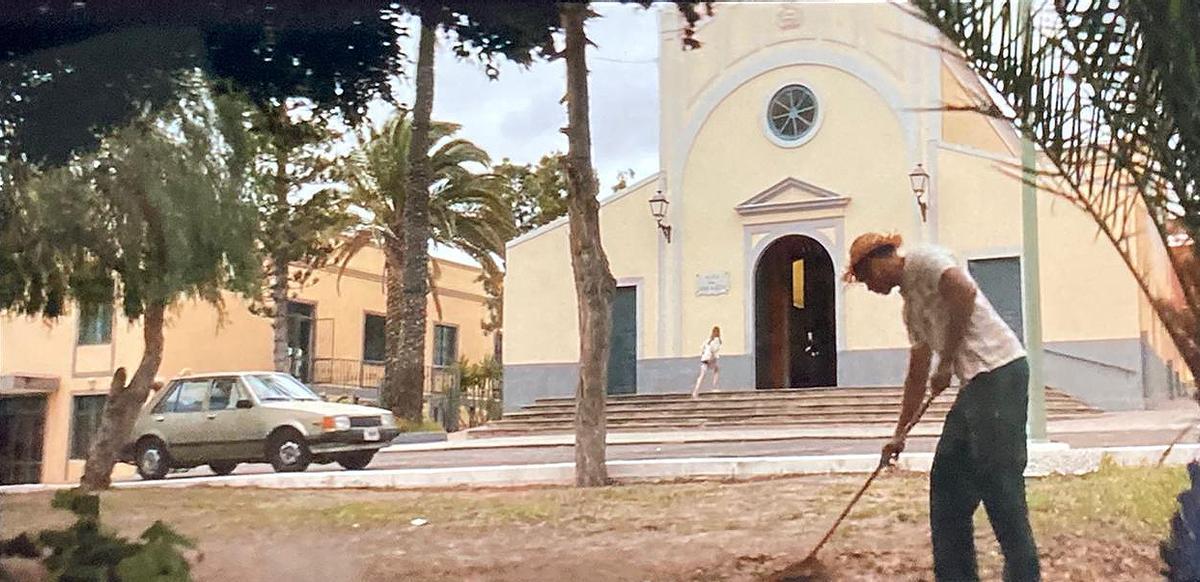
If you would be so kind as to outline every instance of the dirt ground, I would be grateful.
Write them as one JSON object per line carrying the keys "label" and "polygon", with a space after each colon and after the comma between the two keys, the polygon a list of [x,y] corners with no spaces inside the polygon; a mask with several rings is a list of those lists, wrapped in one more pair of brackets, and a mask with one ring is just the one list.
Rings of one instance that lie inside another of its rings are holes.
{"label": "dirt ground", "polygon": [[[200,581],[523,581],[751,581],[803,557],[860,484],[861,476],[819,476],[732,483],[702,482],[621,485],[597,490],[546,488],[432,491],[185,489],[130,490],[108,493],[103,500],[103,521],[131,537],[159,518],[196,540],[205,557],[194,573]],[[1031,480],[1029,495],[1046,581],[1161,580],[1157,546],[1186,478],[1183,469],[1122,469],[1109,467],[1094,475]],[[838,580],[932,580],[924,475],[896,473],[880,479],[820,556]],[[0,497],[0,537],[65,523],[69,517],[50,509],[48,493]],[[982,511],[976,518],[982,579],[997,580],[1002,562]]]}

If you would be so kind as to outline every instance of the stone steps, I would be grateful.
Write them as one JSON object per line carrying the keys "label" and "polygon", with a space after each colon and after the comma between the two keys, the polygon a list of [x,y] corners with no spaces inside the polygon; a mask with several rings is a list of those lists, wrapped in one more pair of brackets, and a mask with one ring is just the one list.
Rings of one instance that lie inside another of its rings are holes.
{"label": "stone steps", "polygon": [[[765,407],[732,409],[696,409],[672,411],[651,410],[607,411],[607,419],[611,422],[619,420],[656,420],[696,418],[749,418],[767,416],[795,416],[818,415],[824,418],[842,418],[853,419],[877,414],[894,416],[900,413],[899,405],[892,407]],[[573,411],[537,412],[518,412],[505,415],[504,421],[536,421],[569,420],[575,415]],[[1090,409],[1080,406],[1047,406],[1047,413],[1078,413],[1083,414],[1092,413]],[[932,417],[949,413],[950,405],[931,406],[927,412]]]}
{"label": "stone steps", "polygon": [[[890,425],[895,422],[900,410],[902,389],[897,387],[867,388],[843,388],[723,391],[702,393],[699,398],[692,399],[689,394],[641,394],[609,397],[607,404],[607,424],[610,429],[625,431],[652,431],[679,429],[783,426],[798,427]],[[468,432],[470,438],[540,434],[567,433],[573,430],[574,402],[572,398],[543,398],[488,425]],[[1101,412],[1060,391],[1046,388],[1047,418],[1060,419],[1087,417]],[[937,400],[926,413],[926,421],[941,422],[949,411],[958,390],[950,389]]]}
{"label": "stone steps", "polygon": [[[815,411],[854,407],[898,408],[901,400],[900,394],[893,397],[831,398],[787,398],[728,400],[685,399],[652,403],[634,403],[609,401],[606,408],[609,413],[630,412],[650,410],[663,411],[721,410],[732,411],[748,411],[781,408],[798,411],[807,410]],[[505,417],[533,416],[574,412],[574,403],[540,404],[536,403],[509,414]],[[1048,408],[1091,409],[1075,400],[1062,398],[1046,398]],[[953,396],[943,396],[932,405],[931,409],[950,408]]]}
{"label": "stone steps", "polygon": [[[818,388],[761,390],[741,389],[723,389],[717,392],[703,391],[698,399],[694,400],[686,393],[641,394],[608,396],[608,405],[621,404],[659,402],[733,401],[759,401],[775,399],[793,400],[800,396],[810,399],[843,399],[856,401],[864,397],[889,398],[900,398],[904,391],[898,387],[860,387],[856,388]],[[574,397],[554,397],[538,399],[527,407],[566,405],[573,405]],[[1076,401],[1070,395],[1052,388],[1046,388],[1046,400],[1065,400]],[[959,390],[953,387],[946,390],[939,399],[953,400]]]}

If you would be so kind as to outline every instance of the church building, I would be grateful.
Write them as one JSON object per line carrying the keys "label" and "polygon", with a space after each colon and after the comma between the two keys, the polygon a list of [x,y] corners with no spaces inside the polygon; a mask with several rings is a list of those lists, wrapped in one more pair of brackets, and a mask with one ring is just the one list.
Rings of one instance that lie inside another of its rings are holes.
{"label": "church building", "polygon": [[[688,393],[698,374],[701,347],[714,325],[722,328],[721,385],[724,390],[898,386],[903,380],[909,347],[898,293],[883,297],[841,282],[850,242],[864,231],[899,232],[908,244],[933,243],[950,248],[1017,334],[1024,337],[1022,262],[1022,190],[1019,137],[1007,123],[974,113],[948,110],[985,90],[966,64],[936,47],[943,42],[936,30],[890,3],[721,3],[696,32],[700,50],[680,50],[680,17],[671,9],[659,13],[660,171],[600,201],[603,244],[618,285],[614,299],[609,394]],[[1148,408],[1172,397],[1183,365],[1121,258],[1082,211],[1049,193],[1039,192],[1040,290],[1046,383],[1100,409]],[[505,285],[504,392],[506,411],[545,397],[574,395],[578,374],[578,321],[565,218],[510,242]],[[1141,260],[1160,260],[1164,250],[1155,237],[1138,241]]]}

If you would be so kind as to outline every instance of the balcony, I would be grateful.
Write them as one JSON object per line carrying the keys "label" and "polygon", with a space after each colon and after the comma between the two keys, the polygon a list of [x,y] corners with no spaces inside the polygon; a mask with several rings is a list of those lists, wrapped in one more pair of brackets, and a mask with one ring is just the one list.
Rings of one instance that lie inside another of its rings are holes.
{"label": "balcony", "polygon": [[[424,401],[427,417],[439,423],[449,432],[481,425],[489,421],[500,418],[502,407],[502,388],[500,382],[482,382],[463,387],[461,370],[456,366],[432,366],[425,369]],[[315,358],[311,362],[308,384],[327,400],[378,406],[380,389],[384,376],[384,363],[338,358]],[[450,413],[457,408],[458,414]]]}

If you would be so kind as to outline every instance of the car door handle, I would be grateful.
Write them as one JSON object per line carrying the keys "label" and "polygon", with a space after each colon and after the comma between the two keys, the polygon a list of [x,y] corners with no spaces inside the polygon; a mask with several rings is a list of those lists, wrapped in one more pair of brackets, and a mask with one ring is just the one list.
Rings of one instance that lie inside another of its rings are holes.
{"label": "car door handle", "polygon": [[207,415],[207,419],[214,419],[216,418],[216,414],[214,413],[212,413]]}
{"label": "car door handle", "polygon": [[157,422],[163,422],[165,419],[165,417],[163,416],[155,416],[154,419]]}

